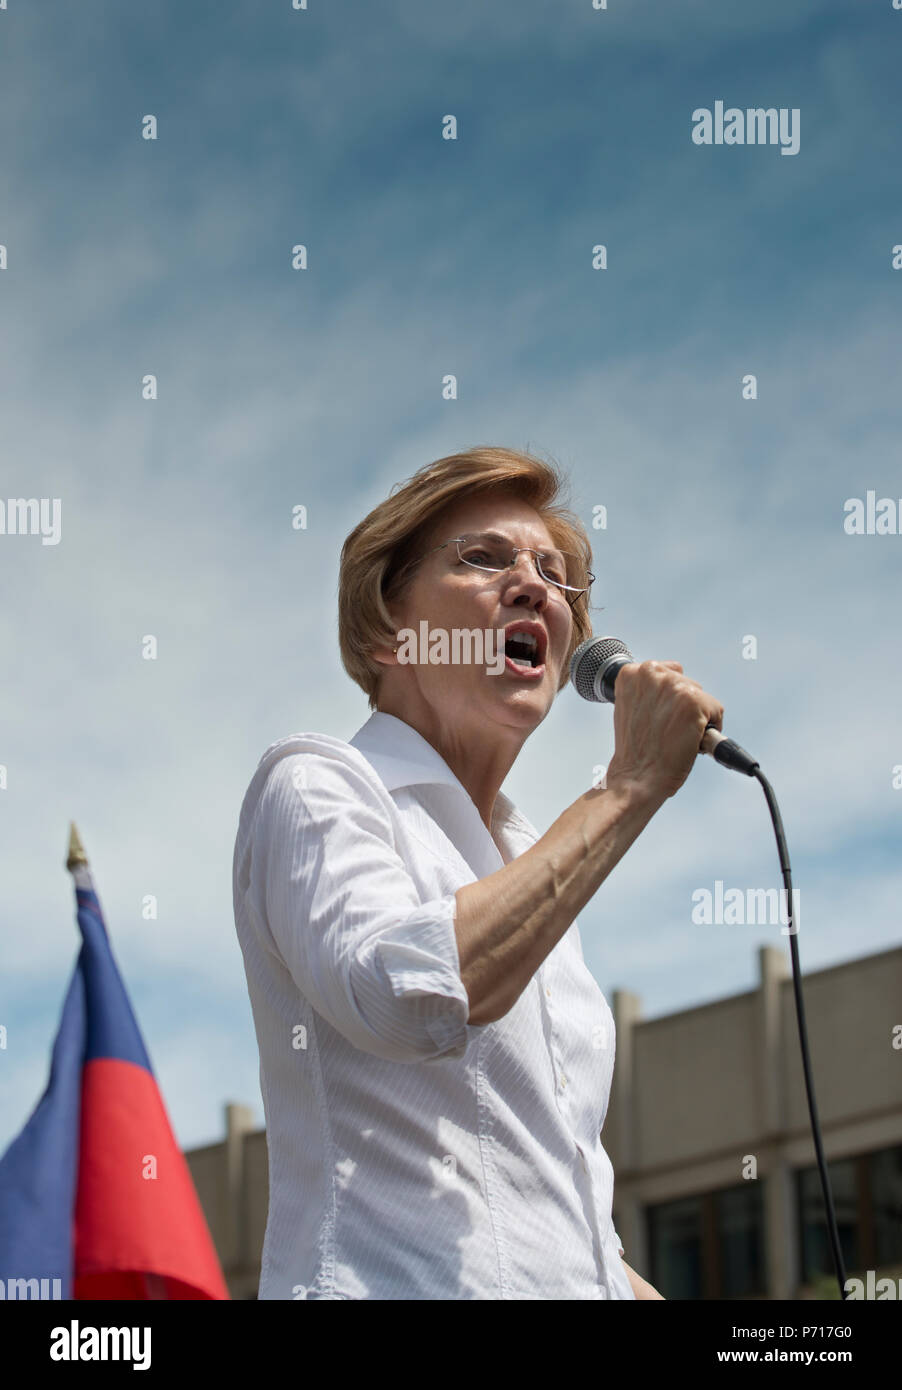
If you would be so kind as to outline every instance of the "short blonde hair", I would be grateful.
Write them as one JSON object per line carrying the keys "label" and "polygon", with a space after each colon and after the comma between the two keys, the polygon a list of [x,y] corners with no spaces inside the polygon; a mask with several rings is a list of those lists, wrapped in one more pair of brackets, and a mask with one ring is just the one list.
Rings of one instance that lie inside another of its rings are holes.
{"label": "short blonde hair", "polygon": [[[396,635],[387,606],[397,601],[403,594],[418,559],[444,513],[461,500],[476,493],[500,492],[519,498],[537,511],[559,549],[577,554],[587,574],[573,578],[577,586],[587,583],[592,561],[591,546],[581,521],[559,498],[565,482],[556,465],[525,453],[499,447],[486,446],[447,456],[417,470],[404,484],[395,484],[388,497],[375,508],[347,536],[341,551],[338,596],[340,657],[347,673],[367,694],[370,710],[376,709],[382,668],[370,655],[376,647],[395,645]],[[588,592],[572,603],[573,633],[557,690],[561,690],[569,678],[569,660],[578,645],[592,634]]]}

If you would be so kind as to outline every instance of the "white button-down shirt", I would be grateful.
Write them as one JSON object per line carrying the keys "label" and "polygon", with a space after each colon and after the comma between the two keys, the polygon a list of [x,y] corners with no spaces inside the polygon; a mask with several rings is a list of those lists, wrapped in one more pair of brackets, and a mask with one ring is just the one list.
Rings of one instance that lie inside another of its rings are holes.
{"label": "white button-down shirt", "polygon": [[322,733],[302,733],[278,740],[265,752],[243,800],[234,856],[234,907],[257,1035],[269,1157],[269,1207],[259,1287],[260,1299],[633,1299],[612,1221],[613,1169],[600,1140],[613,1075],[614,1019],[600,988],[584,963],[576,920],[550,952],[508,1014],[491,1024],[470,1025],[454,927],[457,888],[494,873],[535,843],[539,834],[503,793],[498,793],[490,835],[472,799],[437,751],[410,724],[377,710],[349,743]]}

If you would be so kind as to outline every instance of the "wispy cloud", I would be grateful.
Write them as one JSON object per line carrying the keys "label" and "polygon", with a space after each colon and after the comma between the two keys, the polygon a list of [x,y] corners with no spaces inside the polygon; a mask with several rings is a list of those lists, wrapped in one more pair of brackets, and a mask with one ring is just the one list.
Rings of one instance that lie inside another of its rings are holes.
{"label": "wispy cloud", "polygon": [[[575,506],[589,526],[594,503],[608,506],[608,530],[595,532],[597,629],[623,637],[639,657],[673,658],[726,705],[725,729],[759,757],[779,796],[805,912],[799,946],[805,969],[881,949],[899,938],[898,813],[889,769],[902,759],[897,708],[899,537],[845,537],[841,504],[869,487],[898,496],[897,340],[885,148],[880,122],[894,75],[880,26],[837,5],[630,7],[629,12],[463,3],[441,13],[401,1],[294,15],[165,6],[138,18],[104,5],[76,15],[8,14],[0,84],[0,122],[19,133],[5,156],[0,394],[4,494],[61,497],[64,537],[57,548],[10,536],[0,542],[3,734],[4,964],[0,1017],[7,1025],[0,1145],[13,1136],[34,1104],[77,946],[71,887],[62,865],[69,818],[81,826],[119,958],[182,1145],[218,1137],[227,1099],[259,1104],[256,1043],[231,908],[231,854],[242,793],[266,744],[297,728],[351,737],[369,711],[338,661],[335,602],[340,544],[359,518],[423,462],[482,441],[550,452],[571,472]],[[778,929],[693,927],[688,910],[693,886],[779,884],[776,852],[761,789],[700,759],[685,788],[658,815],[578,919],[587,960],[604,988],[633,988],[655,1014],[751,986],[761,939],[788,947]],[[566,690],[526,746],[505,788],[543,831],[612,753],[612,716]],[[758,101],[803,108],[802,151],[693,149],[687,132],[695,104]],[[138,123],[148,111],[160,116],[160,140],[142,142]],[[462,120],[457,144],[439,139],[447,111]],[[291,246],[309,245],[309,271],[290,270]],[[458,374],[460,400],[441,401],[440,379]],[[741,400],[741,377],[758,374],[759,400]],[[591,270],[591,247],[608,245],[609,271]],[[159,400],[141,400],[142,377],[159,376]],[[741,638],[758,636],[758,660],[742,661]],[[158,637],[158,661],[141,660],[144,635]],[[291,530],[293,505],[308,507],[308,529]],[[158,918],[142,917],[144,895],[158,897]]]}

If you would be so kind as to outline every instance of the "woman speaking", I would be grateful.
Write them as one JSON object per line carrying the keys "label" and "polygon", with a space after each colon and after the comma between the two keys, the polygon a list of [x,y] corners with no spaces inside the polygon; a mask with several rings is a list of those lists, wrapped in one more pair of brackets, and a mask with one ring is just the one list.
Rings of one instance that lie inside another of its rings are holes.
{"label": "woman speaking", "polygon": [[[584,791],[541,836],[500,788],[519,754],[568,680],[569,656],[590,633],[591,549],[581,522],[558,500],[563,480],[551,464],[508,449],[485,447],[446,457],[419,470],[357,525],[341,548],[338,621],[342,664],[367,696],[372,714],[349,742],[325,733],[292,734],[266,749],[242,803],[234,859],[234,904],[259,1049],[269,1162],[269,1207],[258,1290],[260,1299],[625,1299],[662,1297],[630,1268],[612,1221],[613,1169],[600,1140],[612,1078],[615,1042],[612,1011],[584,962],[576,917],[659,808],[686,781],[707,725],[721,729],[723,708],[673,662],[642,662],[620,669],[614,713],[615,750],[603,786]],[[477,659],[464,660],[447,639],[466,631],[485,638]],[[430,635],[429,647],[411,652],[410,633]],[[492,645],[502,632],[504,661]]]}

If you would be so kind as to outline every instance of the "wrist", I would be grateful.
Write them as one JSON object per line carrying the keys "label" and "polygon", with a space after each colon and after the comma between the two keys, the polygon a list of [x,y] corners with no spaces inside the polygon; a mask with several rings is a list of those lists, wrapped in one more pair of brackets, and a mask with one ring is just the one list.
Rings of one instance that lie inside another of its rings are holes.
{"label": "wrist", "polygon": [[614,767],[613,760],[605,777],[605,790],[614,795],[627,808],[651,816],[659,809],[668,798],[665,792],[646,778],[635,777]]}

